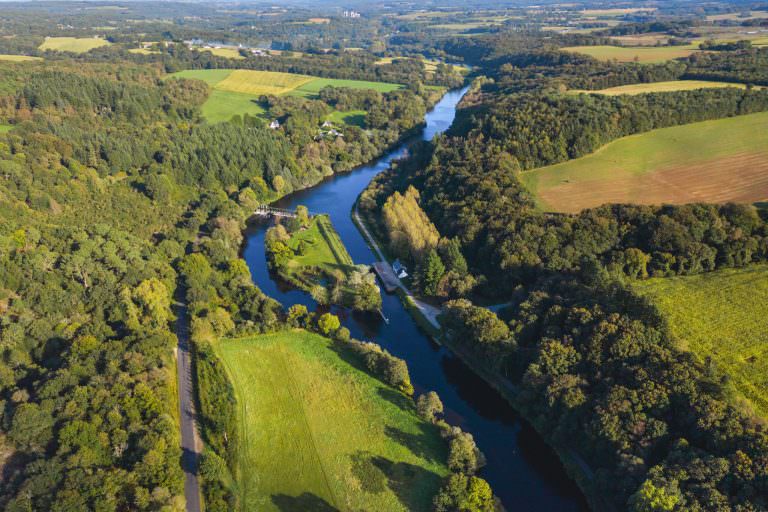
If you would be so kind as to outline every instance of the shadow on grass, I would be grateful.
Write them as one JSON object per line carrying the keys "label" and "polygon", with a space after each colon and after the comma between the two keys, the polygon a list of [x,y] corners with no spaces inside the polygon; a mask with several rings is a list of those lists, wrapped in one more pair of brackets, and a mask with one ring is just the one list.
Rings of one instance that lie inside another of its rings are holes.
{"label": "shadow on grass", "polygon": [[408,397],[399,392],[387,387],[382,387],[377,390],[377,394],[382,398],[403,410],[414,410],[413,401]]}
{"label": "shadow on grass", "polygon": [[357,126],[361,128],[365,128],[365,122],[366,116],[363,114],[355,114],[351,115],[344,116],[343,122],[348,125],[352,125]]}
{"label": "shadow on grass", "polygon": [[322,498],[309,492],[305,492],[300,495],[295,497],[284,494],[271,495],[272,503],[282,512],[340,512],[334,507]]}
{"label": "shadow on grass", "polygon": [[431,462],[439,462],[435,456],[438,447],[434,445],[433,440],[439,438],[435,432],[429,432],[429,427],[424,424],[420,425],[421,432],[417,434],[406,432],[395,427],[389,426],[385,426],[385,434],[394,441],[409,449],[413,455]]}
{"label": "shadow on grass", "polygon": [[368,452],[361,451],[352,456],[352,471],[365,492],[376,494],[382,493],[388,488],[392,491],[407,510],[420,510],[428,508],[432,493],[440,487],[441,479],[439,475],[423,468],[409,463],[391,461],[385,457],[372,455]]}

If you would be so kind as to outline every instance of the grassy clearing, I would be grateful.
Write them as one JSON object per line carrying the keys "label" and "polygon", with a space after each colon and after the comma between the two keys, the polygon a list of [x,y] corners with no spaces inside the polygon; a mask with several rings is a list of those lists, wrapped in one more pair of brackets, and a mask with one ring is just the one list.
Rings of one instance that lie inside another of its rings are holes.
{"label": "grassy clearing", "polygon": [[612,46],[605,45],[597,46],[578,46],[561,48],[561,50],[571,52],[585,54],[602,61],[606,61],[615,60],[621,62],[657,63],[680,58],[686,57],[698,51],[698,45],[691,44],[682,46],[652,47],[634,47]]}
{"label": "grassy clearing", "polygon": [[634,84],[614,87],[593,91],[572,91],[576,93],[591,93],[602,94],[610,96],[625,95],[632,95],[656,92],[664,92],[710,88],[736,87],[744,89],[747,85],[732,83],[697,80],[677,80],[661,82]]}
{"label": "grassy clearing", "polygon": [[668,320],[671,332],[679,342],[681,348],[692,352],[703,363],[709,356],[719,369],[728,375],[734,388],[753,406],[754,411],[768,419],[768,317],[765,313],[765,306],[768,301],[768,265],[755,265],[742,269],[729,269],[700,275],[653,279],[637,283],[633,286],[640,294],[650,297]]}
{"label": "grassy clearing", "polygon": [[47,37],[44,42],[40,45],[39,49],[43,51],[48,50],[76,53],[84,53],[96,48],[112,45],[111,43],[101,38],[50,37]]}
{"label": "grassy clearing", "polygon": [[0,54],[0,61],[13,62],[21,62],[40,61],[44,60],[40,57],[37,57],[22,55]]}
{"label": "grassy clearing", "polygon": [[434,427],[422,421],[415,415],[410,400],[356,367],[352,355],[320,336],[302,331],[290,331],[244,339],[219,341],[214,348],[223,361],[235,389],[239,410],[238,422],[241,439],[238,486],[240,490],[241,507],[245,510],[275,511],[342,510],[427,510],[447,470],[442,462],[446,457],[446,449]]}
{"label": "grassy clearing", "polygon": [[730,201],[753,202],[768,199],[768,112],[748,115],[655,130],[642,134],[622,138],[607,145],[591,155],[559,164],[523,172],[520,178],[534,194],[542,208],[553,211],[573,212],[607,203],[638,203],[645,204]]}
{"label": "grassy clearing", "polygon": [[206,120],[211,123],[215,123],[228,121],[235,115],[243,115],[247,114],[253,116],[266,118],[266,111],[258,102],[257,98],[253,95],[214,89],[211,93],[207,101],[202,105],[202,113]]}
{"label": "grassy clearing", "polygon": [[12,125],[4,124],[0,124],[0,134],[3,134],[9,132],[13,127]]}
{"label": "grassy clearing", "polygon": [[367,112],[360,110],[352,110],[348,111],[335,111],[325,118],[332,123],[358,126],[362,128],[365,126],[365,119]]}

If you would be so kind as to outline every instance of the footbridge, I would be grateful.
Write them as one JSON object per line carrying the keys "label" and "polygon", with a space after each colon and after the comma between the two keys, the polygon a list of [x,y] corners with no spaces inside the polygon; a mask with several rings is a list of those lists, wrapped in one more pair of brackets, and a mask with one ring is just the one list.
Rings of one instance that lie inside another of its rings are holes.
{"label": "footbridge", "polygon": [[[253,213],[254,216],[265,217],[270,217],[291,218],[296,217],[295,211],[291,210],[273,207],[265,204],[260,204],[257,208]],[[311,211],[310,210],[309,215],[311,218],[319,214]]]}

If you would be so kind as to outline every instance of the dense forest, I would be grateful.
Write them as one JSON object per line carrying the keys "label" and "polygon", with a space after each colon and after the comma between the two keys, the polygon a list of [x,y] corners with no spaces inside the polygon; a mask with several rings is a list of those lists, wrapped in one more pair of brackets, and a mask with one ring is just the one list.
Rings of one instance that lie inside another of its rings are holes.
{"label": "dense forest", "polygon": [[[722,385],[727,379],[716,367],[698,364],[690,354],[680,352],[659,312],[628,287],[630,280],[707,272],[724,267],[738,267],[768,259],[768,217],[753,206],[697,204],[674,206],[605,205],[573,215],[542,213],[518,178],[519,171],[576,158],[622,136],[657,128],[766,110],[768,95],[754,90],[706,90],[613,97],[590,94],[562,94],[565,87],[597,88],[615,84],[675,79],[691,73],[697,61],[648,66],[641,76],[638,65],[603,63],[550,51],[522,52],[513,35],[508,52],[497,49],[479,56],[493,80],[471,90],[450,133],[417,147],[409,159],[374,179],[358,203],[372,229],[393,248],[405,246],[400,256],[422,269],[415,283],[423,293],[445,301],[441,323],[444,340],[503,391],[571,465],[594,508],[621,510],[765,510],[768,496],[765,456],[768,438],[758,421],[732,406]],[[445,276],[449,262],[458,260],[446,252],[416,250],[428,240],[454,241],[473,285],[459,290],[438,279],[438,286],[425,286],[427,275]],[[411,215],[425,215],[436,231],[414,243],[387,219],[387,210],[411,197]],[[699,56],[702,69],[722,67],[735,76],[748,68],[753,49]],[[507,303],[499,315],[466,299]]]}
{"label": "dense forest", "polygon": [[[209,92],[203,83],[189,80],[163,80],[153,68],[130,64],[63,63],[2,65],[0,117],[14,129],[0,136],[0,336],[2,340],[0,368],[0,449],[4,462],[0,506],[8,510],[180,509],[183,480],[178,436],[173,321],[178,312],[173,301],[186,301],[205,377],[205,341],[212,336],[265,332],[286,326],[281,306],[258,291],[239,253],[245,219],[259,203],[313,183],[335,169],[346,169],[392,143],[420,122],[428,100],[408,91],[351,100],[345,92],[329,93],[329,101],[371,106],[370,132],[380,141],[369,141],[363,129],[346,143],[351,155],[330,157],[308,147],[326,143],[301,139],[301,105],[284,107],[287,130],[269,130],[257,119],[214,125],[201,123],[199,108]],[[203,431],[214,452],[224,456],[230,447],[217,442],[218,422],[228,421],[217,403],[216,414],[203,415]],[[204,487],[215,511],[217,499],[229,503],[217,478],[209,478]],[[400,373],[386,370],[391,379]]]}

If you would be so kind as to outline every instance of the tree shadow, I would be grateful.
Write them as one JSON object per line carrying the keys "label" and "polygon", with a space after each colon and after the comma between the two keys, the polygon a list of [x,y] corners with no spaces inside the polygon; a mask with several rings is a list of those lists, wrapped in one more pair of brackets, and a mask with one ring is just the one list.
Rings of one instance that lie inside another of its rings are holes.
{"label": "tree shadow", "polygon": [[413,401],[408,397],[397,391],[387,387],[381,387],[377,389],[377,394],[382,398],[403,410],[413,410]]}
{"label": "tree shadow", "polygon": [[[395,462],[381,456],[374,456],[369,459],[371,465],[376,468],[385,476],[387,486],[392,491],[407,510],[421,510],[429,507],[429,501],[440,486],[441,480],[439,475],[423,468],[409,463]],[[429,493],[422,492],[426,488],[432,489]]]}
{"label": "tree shadow", "polygon": [[391,426],[386,426],[384,430],[386,435],[394,441],[409,449],[412,454],[420,458],[433,462],[438,462],[435,456],[436,451],[440,449],[431,441],[439,438],[436,433],[429,431],[430,426],[425,424],[420,424],[420,428],[421,432],[417,434],[410,433]]}
{"label": "tree shadow", "polygon": [[280,494],[272,495],[271,499],[274,505],[282,512],[339,512],[339,510],[320,497],[314,494],[308,492],[304,492],[298,496],[293,497],[285,494]]}

